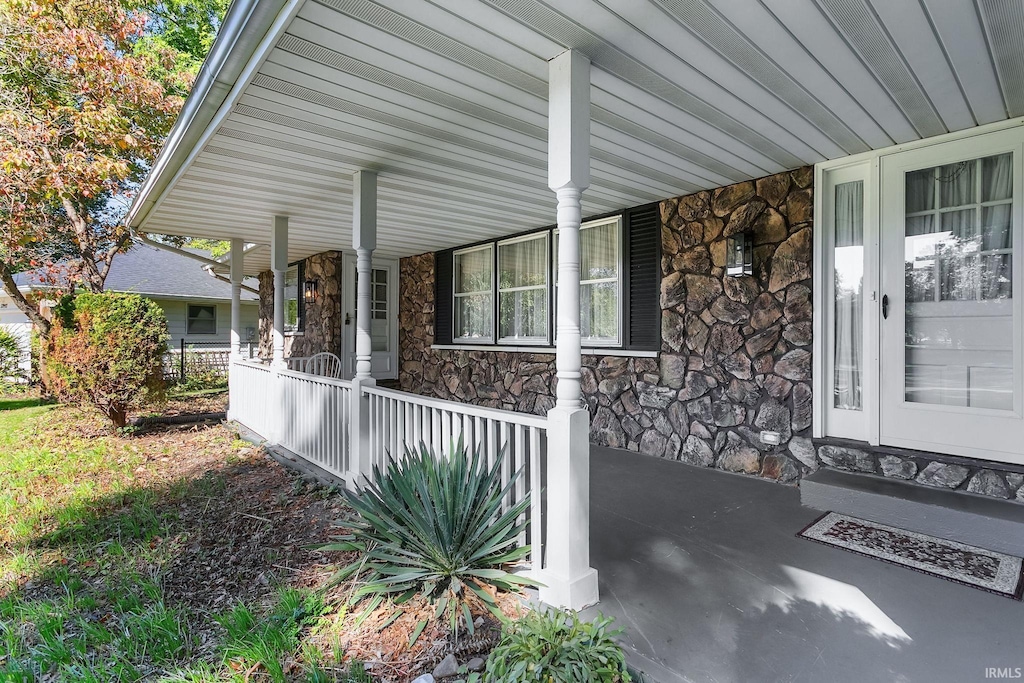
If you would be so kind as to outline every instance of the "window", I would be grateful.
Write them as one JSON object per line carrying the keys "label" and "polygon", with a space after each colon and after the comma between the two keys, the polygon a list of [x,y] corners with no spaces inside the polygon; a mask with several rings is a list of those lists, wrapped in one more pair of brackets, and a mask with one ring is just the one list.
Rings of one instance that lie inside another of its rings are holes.
{"label": "window", "polygon": [[[552,346],[555,341],[558,230],[552,227],[510,238],[436,254],[435,306],[435,344],[444,345],[454,343],[517,346]],[[581,340],[584,347],[607,347],[656,352],[660,347],[660,209],[655,203],[584,223],[580,230],[580,308]]]}
{"label": "window", "polygon": [[216,334],[217,330],[216,321],[216,306],[212,305],[187,304],[187,317],[186,332],[190,335],[197,335]]}
{"label": "window", "polygon": [[499,341],[505,342],[548,343],[548,233],[539,234],[498,243]]}
{"label": "window", "polygon": [[[620,233],[621,220],[617,217],[610,220],[599,221],[583,224],[580,230],[580,317],[582,344],[587,345],[618,345],[620,340],[621,285],[619,256],[621,240]],[[554,265],[557,275],[557,229],[555,233],[556,254]]]}
{"label": "window", "polygon": [[490,342],[493,338],[493,245],[458,251],[454,255],[454,338],[461,340],[471,340],[477,342]]}
{"label": "window", "polygon": [[834,202],[834,309],[833,408],[845,410],[861,410],[862,403],[863,325],[864,227],[864,180],[857,180],[836,184]]}
{"label": "window", "polygon": [[302,299],[302,269],[300,264],[294,264],[285,271],[285,324],[284,328],[286,333],[293,333],[300,332],[303,327],[303,315],[304,303]]}

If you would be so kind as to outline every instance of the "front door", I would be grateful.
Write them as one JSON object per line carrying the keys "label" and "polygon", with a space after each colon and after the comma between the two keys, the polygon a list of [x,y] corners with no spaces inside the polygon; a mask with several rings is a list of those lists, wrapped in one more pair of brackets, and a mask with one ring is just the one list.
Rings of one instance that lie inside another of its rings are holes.
{"label": "front door", "polygon": [[886,444],[1024,464],[1024,392],[1022,388],[1022,265],[1018,246],[1022,244],[1022,150],[1018,138],[996,136],[967,139],[887,156],[881,159],[881,320],[880,441]]}
{"label": "front door", "polygon": [[[371,272],[371,374],[378,379],[397,379],[397,289],[398,266],[395,261],[374,259]],[[355,372],[356,357],[355,350],[357,273],[355,254],[345,254],[343,261],[343,274],[344,328],[342,356],[344,363],[344,378],[351,378]]]}

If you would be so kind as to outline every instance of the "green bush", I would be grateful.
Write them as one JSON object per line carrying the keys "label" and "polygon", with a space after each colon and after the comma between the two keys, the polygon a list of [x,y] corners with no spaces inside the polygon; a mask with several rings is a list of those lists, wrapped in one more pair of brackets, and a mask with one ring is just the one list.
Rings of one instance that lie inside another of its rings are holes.
{"label": "green bush", "polygon": [[[445,457],[436,455],[422,442],[418,451],[409,450],[403,458],[390,464],[385,472],[376,466],[368,483],[357,493],[345,493],[359,517],[352,534],[326,550],[358,550],[361,557],[336,575],[333,583],[351,578],[360,579],[351,601],[370,600],[363,614],[367,614],[389,598],[399,605],[419,594],[435,605],[434,620],[445,616],[454,632],[461,616],[469,633],[473,632],[470,604],[476,600],[499,618],[504,618],[485,586],[511,591],[537,583],[509,572],[510,565],[528,554],[529,547],[516,548],[517,538],[527,525],[528,496],[502,512],[502,501],[522,472],[515,473],[503,488],[501,480],[501,456],[489,468],[479,448],[468,453],[460,438]],[[427,622],[420,622],[413,633],[413,643]]]}
{"label": "green bush", "polygon": [[17,383],[26,378],[21,365],[22,351],[19,340],[10,332],[0,326],[0,388]]}
{"label": "green bush", "polygon": [[506,625],[499,643],[488,658],[483,679],[484,683],[516,683],[557,681],[561,683],[625,683],[631,680],[626,668],[623,652],[613,639],[620,632],[608,630],[613,620],[600,616],[593,622],[581,621],[575,612],[558,610],[530,612],[523,619]]}
{"label": "green bush", "polygon": [[65,296],[55,309],[54,324],[50,334],[46,359],[51,391],[62,401],[91,404],[97,408],[118,428],[126,426],[128,410],[163,398],[162,357],[166,350],[167,322],[163,312],[156,303],[138,295],[105,292],[100,294],[83,293],[75,297]]}

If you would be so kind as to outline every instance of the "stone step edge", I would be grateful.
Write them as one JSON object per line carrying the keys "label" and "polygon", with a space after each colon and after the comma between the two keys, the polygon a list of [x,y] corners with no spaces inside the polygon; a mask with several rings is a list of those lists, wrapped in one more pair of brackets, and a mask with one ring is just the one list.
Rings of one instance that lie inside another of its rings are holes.
{"label": "stone step edge", "polygon": [[923,486],[919,484],[868,474],[822,469],[802,479],[800,488],[803,506],[824,511],[831,511],[938,537],[1017,556],[1024,556],[1024,506],[1010,501],[957,491]]}

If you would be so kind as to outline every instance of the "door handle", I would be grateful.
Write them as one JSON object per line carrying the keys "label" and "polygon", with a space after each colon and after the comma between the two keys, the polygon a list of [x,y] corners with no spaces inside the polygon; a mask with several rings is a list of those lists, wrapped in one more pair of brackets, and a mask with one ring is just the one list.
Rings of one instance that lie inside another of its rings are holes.
{"label": "door handle", "polygon": [[889,299],[887,295],[883,295],[881,305],[882,315],[883,319],[887,319],[888,315],[889,303]]}

